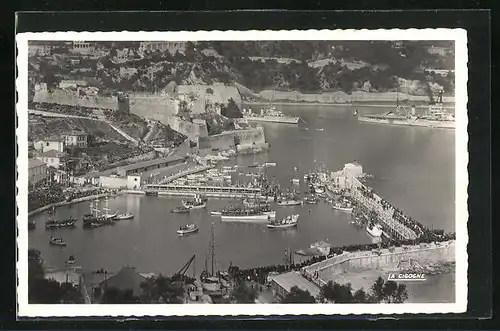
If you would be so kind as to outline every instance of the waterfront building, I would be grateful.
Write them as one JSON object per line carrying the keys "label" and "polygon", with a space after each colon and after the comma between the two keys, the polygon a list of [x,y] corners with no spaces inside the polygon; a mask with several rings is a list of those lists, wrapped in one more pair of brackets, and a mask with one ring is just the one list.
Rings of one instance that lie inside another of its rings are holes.
{"label": "waterfront building", "polygon": [[64,164],[65,163],[66,153],[58,151],[59,150],[51,150],[44,152],[36,157],[40,160],[47,164],[48,167],[52,167],[56,169],[57,169],[61,168]]}
{"label": "waterfront building", "polygon": [[38,159],[29,159],[28,173],[29,179],[29,184],[32,185],[45,180],[48,178],[47,165],[42,161]]}
{"label": "waterfront building", "polygon": [[88,134],[84,132],[80,131],[71,131],[73,132],[69,132],[62,134],[62,138],[64,141],[64,145],[67,146],[75,146],[79,148],[86,148],[88,144]]}
{"label": "waterfront building", "polygon": [[161,52],[168,52],[172,55],[176,54],[176,52],[184,53],[186,47],[186,43],[181,41],[150,41],[148,42],[141,42],[139,48],[139,52],[143,54],[145,51],[154,52],[158,51]]}
{"label": "waterfront building", "polygon": [[141,176],[137,174],[133,174],[135,175],[130,175],[125,177],[113,175],[109,176],[99,176],[99,185],[104,188],[115,189],[124,189],[122,188],[131,189],[136,189],[140,188],[141,184]]}
{"label": "waterfront building", "polygon": [[130,175],[135,174],[139,174],[151,170],[164,168],[175,165],[187,162],[187,156],[167,156],[169,157],[160,158],[131,164],[123,166],[117,168],[117,174],[124,177]]}
{"label": "waterfront building", "polygon": [[291,289],[296,286],[300,289],[304,291],[308,291],[314,298],[318,299],[320,295],[320,288],[302,276],[299,272],[292,271],[283,274],[277,275],[272,278],[271,285],[272,290],[274,295],[279,298],[282,299],[291,293]]}
{"label": "waterfront building", "polygon": [[35,150],[43,153],[44,152],[52,150],[55,150],[59,152],[63,152],[64,150],[64,139],[63,139],[59,137],[54,137],[50,138],[47,138],[36,141],[32,144]]}
{"label": "waterfront building", "polygon": [[89,56],[94,54],[95,50],[95,45],[93,42],[81,41],[73,41],[72,46],[72,52],[77,54]]}

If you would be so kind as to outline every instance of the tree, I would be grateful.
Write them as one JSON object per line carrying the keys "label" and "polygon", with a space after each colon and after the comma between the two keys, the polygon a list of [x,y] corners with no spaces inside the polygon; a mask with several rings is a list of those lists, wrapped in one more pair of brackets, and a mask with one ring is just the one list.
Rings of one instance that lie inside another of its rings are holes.
{"label": "tree", "polygon": [[243,115],[236,103],[231,97],[228,101],[228,103],[227,107],[223,106],[221,108],[221,115],[222,115],[229,118],[243,118]]}
{"label": "tree", "polygon": [[[354,303],[354,298],[352,292],[351,284],[343,285],[330,281],[321,288],[321,297],[331,302],[340,303]],[[357,298],[360,299],[362,298]]]}
{"label": "tree", "polygon": [[292,286],[290,293],[287,295],[285,297],[281,302],[282,303],[316,303],[315,299],[308,291],[302,290],[296,286],[294,286],[293,288]]}
{"label": "tree", "polygon": [[150,303],[182,303],[182,300],[180,298],[184,296],[184,290],[182,286],[182,282],[176,282],[171,278],[161,275],[151,277],[141,284],[142,292],[141,298],[143,302]]}
{"label": "tree", "polygon": [[258,294],[256,289],[250,286],[244,281],[239,281],[236,286],[231,295],[231,299],[237,302],[238,303],[255,303],[255,299],[257,298]]}
{"label": "tree", "polygon": [[131,289],[123,290],[118,289],[114,287],[109,287],[111,288],[106,289],[103,295],[101,303],[106,304],[134,304],[140,302],[138,297],[134,295],[133,291]]}
{"label": "tree", "polygon": [[398,284],[393,281],[384,281],[382,277],[379,277],[373,285],[372,288],[374,298],[377,302],[394,303],[402,303],[408,299],[408,294],[406,289],[406,285],[402,284]]}

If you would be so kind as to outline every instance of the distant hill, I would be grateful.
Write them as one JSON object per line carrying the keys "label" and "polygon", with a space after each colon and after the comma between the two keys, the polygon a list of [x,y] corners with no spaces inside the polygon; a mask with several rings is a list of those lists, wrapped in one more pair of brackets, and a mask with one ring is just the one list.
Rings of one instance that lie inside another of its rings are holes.
{"label": "distant hill", "polygon": [[[398,78],[421,82],[422,86],[429,84],[441,86],[447,95],[454,92],[454,64],[453,43],[445,41],[419,42],[413,41],[252,41],[220,42],[187,42],[184,53],[152,52],[138,57],[139,42],[99,43],[101,48],[110,48],[109,54],[99,58],[77,61],[62,53],[48,58],[30,58],[30,86],[37,82],[46,82],[50,85],[56,85],[61,79],[84,79],[101,88],[117,91],[160,91],[173,81],[179,84],[210,84],[214,83],[239,84],[247,88],[245,94],[251,95],[248,91],[258,92],[267,89],[313,93],[332,91],[343,91],[347,93],[358,90],[373,92],[396,91]],[[115,56],[120,47],[127,47],[134,56],[127,60],[116,61]],[[433,70],[449,72],[448,76],[436,74]]]}

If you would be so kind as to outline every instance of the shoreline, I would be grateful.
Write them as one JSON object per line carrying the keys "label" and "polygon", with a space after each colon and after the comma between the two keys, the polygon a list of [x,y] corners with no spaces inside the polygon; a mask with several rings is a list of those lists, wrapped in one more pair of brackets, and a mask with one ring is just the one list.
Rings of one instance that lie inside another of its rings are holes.
{"label": "shoreline", "polygon": [[[310,102],[298,102],[288,101],[270,102],[272,101],[266,102],[262,101],[250,102],[246,101],[241,103],[244,105],[286,105],[309,106],[322,106],[343,107],[347,107],[351,106],[362,107],[387,108],[393,107],[395,105],[391,103],[384,104],[367,102],[368,103],[355,103],[351,104],[347,103],[332,103]],[[415,108],[427,108],[429,105],[415,105]],[[447,109],[453,109],[456,107],[448,105],[445,105],[444,108]]]}
{"label": "shoreline", "polygon": [[103,193],[95,195],[87,196],[71,200],[72,201],[63,201],[50,204],[39,208],[32,211],[28,212],[28,218],[34,216],[51,208],[54,207],[56,208],[62,206],[69,205],[77,203],[95,199],[100,199],[106,197],[106,196],[113,197],[123,194],[124,192],[120,191],[117,193]]}

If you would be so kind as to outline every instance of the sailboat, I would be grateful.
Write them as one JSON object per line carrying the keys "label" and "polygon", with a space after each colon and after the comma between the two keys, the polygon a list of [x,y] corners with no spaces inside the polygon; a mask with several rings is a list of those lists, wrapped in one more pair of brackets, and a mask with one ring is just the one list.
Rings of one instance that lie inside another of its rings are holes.
{"label": "sailboat", "polygon": [[205,263],[205,269],[200,276],[202,285],[205,290],[209,292],[217,292],[221,290],[221,283],[215,272],[215,247],[214,226],[214,222],[212,222],[211,238],[209,247],[209,251],[211,264],[211,272],[208,271],[208,261],[209,257],[207,256]]}
{"label": "sailboat", "polygon": [[117,216],[117,212],[111,213],[109,213],[110,209],[108,207],[108,198],[106,195],[105,200],[105,207],[103,209],[105,213],[103,213],[102,217],[104,217],[106,219],[113,219]]}

